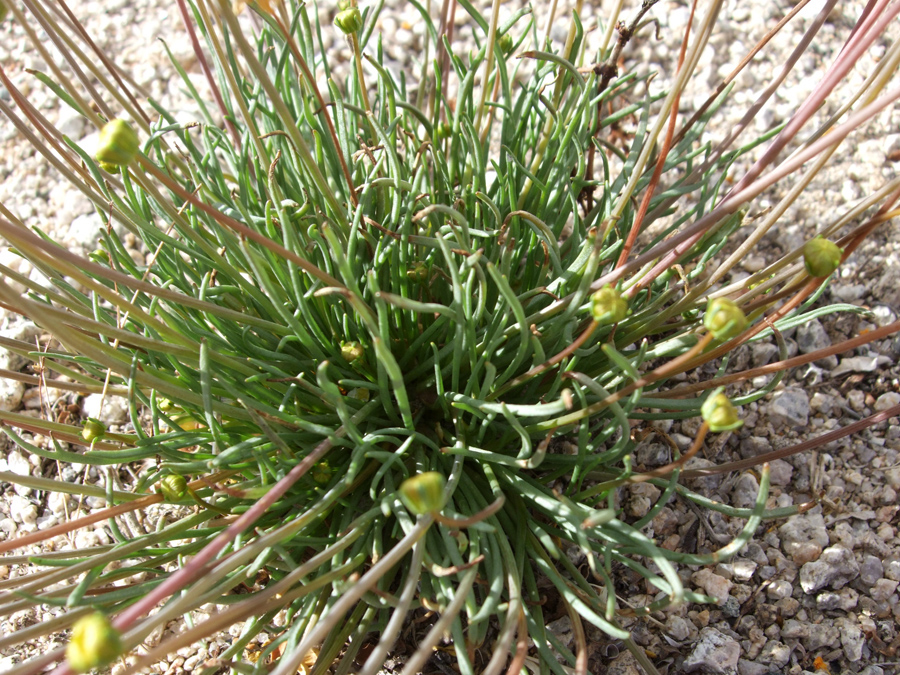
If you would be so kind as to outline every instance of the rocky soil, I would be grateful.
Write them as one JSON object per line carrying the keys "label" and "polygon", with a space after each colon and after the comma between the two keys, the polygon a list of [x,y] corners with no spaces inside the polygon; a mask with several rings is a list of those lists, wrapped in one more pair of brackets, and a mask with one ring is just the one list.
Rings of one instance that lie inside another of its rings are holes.
{"label": "rocky soil", "polygon": [[[900,422],[895,417],[852,437],[771,464],[771,507],[819,501],[813,509],[785,521],[765,523],[735,560],[709,568],[681,568],[685,585],[719,599],[718,605],[686,607],[631,624],[638,642],[655,655],[663,672],[755,675],[822,672],[873,675],[900,672],[900,546],[897,493],[900,488]],[[894,336],[817,362],[787,376],[772,396],[744,407],[745,427],[712,440],[695,467],[760,455],[843,426],[900,403],[900,337]],[[900,110],[893,107],[845,143],[825,170],[731,278],[738,279],[797,246],[808,235],[897,175],[900,146]],[[202,82],[174,4],[166,0],[87,0],[73,7],[91,32],[148,93],[187,119],[191,112],[166,59],[160,37]],[[870,310],[863,314],[831,314],[785,334],[790,354],[811,352],[897,320],[900,307],[900,256],[897,224],[889,221],[844,265],[818,304],[849,303]],[[29,226],[39,226],[72,250],[89,253],[104,222],[87,200],[63,183],[6,119],[0,125],[0,203]],[[728,19],[704,56],[696,86],[681,102],[688,114],[789,7],[783,0],[727,0],[721,14]],[[839,1],[814,44],[750,131],[758,133],[786,120],[840,48],[863,4]],[[41,56],[28,46],[20,29],[7,21],[0,28],[0,65],[39,110],[70,137],[89,147],[93,135],[81,118],[60,105],[25,69],[47,70]],[[675,499],[652,521],[647,533],[674,549],[697,553],[715,550],[732,539],[743,523]],[[0,483],[0,540],[38,530],[104,505],[99,498],[76,500]],[[652,9],[659,29],[645,28],[624,51],[625,60],[661,72],[652,87],[665,85],[688,14],[687,3],[665,0]],[[823,3],[812,2],[738,82],[730,104],[710,133],[722,137],[779,68]],[[73,406],[73,414],[97,416],[114,426],[127,421],[122,400],[81,398],[0,379],[0,408],[36,415]],[[418,71],[415,57],[422,44],[423,25],[409,4],[391,0],[381,21],[390,68]],[[722,502],[744,507],[754,503],[759,474],[749,471],[694,480],[692,487]],[[648,467],[668,461],[662,433],[685,449],[697,431],[695,422],[661,426],[638,449],[636,461]],[[592,637],[591,672],[622,675],[639,672],[630,655],[598,634]],[[27,554],[109,543],[109,530],[101,525],[21,551]],[[0,471],[42,475],[43,462],[2,441]],[[188,672],[224,645],[212,640],[203,650],[184,651],[158,667],[159,674]],[[46,344],[41,331],[0,309],[0,335]],[[644,484],[622,494],[628,515],[639,519],[656,499],[656,487]],[[760,342],[741,349],[731,370],[776,361],[774,346]],[[56,609],[0,617],[0,636],[51,617]],[[0,671],[54,644],[35,642],[0,656]],[[900,30],[893,32],[873,49],[850,79],[858,85]],[[620,591],[638,605],[650,590],[623,572]],[[63,468],[65,480],[101,483],[98,472]],[[0,262],[24,274],[39,275],[3,247]],[[0,349],[0,367],[18,371],[25,364]],[[566,618],[550,625],[563,642],[573,638]],[[600,2],[583,16],[587,31],[595,29]],[[774,205],[788,187],[777,186],[758,208]],[[24,573],[20,565],[0,565],[0,579]],[[125,241],[139,260],[146,252],[134,238]],[[348,59],[345,45],[331,45],[336,60]],[[563,23],[550,32],[556,40],[565,36]],[[0,88],[0,102],[10,103],[9,93]],[[322,4],[324,21],[335,10]]]}

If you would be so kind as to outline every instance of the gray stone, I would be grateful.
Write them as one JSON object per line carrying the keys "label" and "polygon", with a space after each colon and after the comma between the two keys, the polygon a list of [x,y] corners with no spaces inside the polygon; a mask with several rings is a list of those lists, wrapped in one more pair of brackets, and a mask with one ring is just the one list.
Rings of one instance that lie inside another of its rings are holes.
{"label": "gray stone", "polygon": [[647,467],[655,467],[662,466],[671,461],[671,450],[667,444],[659,442],[647,442],[639,445],[635,451],[635,457],[637,464]]}
{"label": "gray stone", "polygon": [[800,568],[800,583],[805,593],[809,594],[827,586],[837,590],[857,577],[859,573],[859,566],[850,550],[840,545],[835,545],[824,550],[822,554],[817,561],[806,563]]}
{"label": "gray stone", "polygon": [[741,441],[740,452],[742,458],[747,459],[763,454],[771,450],[771,446],[769,442],[766,438],[757,436],[751,436]]}
{"label": "gray stone", "polygon": [[771,485],[778,486],[786,486],[790,484],[793,471],[793,466],[787,462],[781,459],[776,459],[769,463],[770,469],[770,479]]}
{"label": "gray stone", "polygon": [[610,663],[607,669],[607,675],[642,675],[642,671],[639,667],[635,658],[629,651],[625,651],[613,659]]}
{"label": "gray stone", "polygon": [[868,356],[857,356],[844,358],[837,367],[832,370],[832,376],[837,376],[851,372],[860,372],[865,373],[874,372],[883,366],[891,363],[891,358],[881,355],[870,355]]}
{"label": "gray stone", "polygon": [[705,568],[695,572],[692,576],[693,582],[702,588],[709,595],[717,599],[720,604],[726,601],[733,586],[733,582]]}
{"label": "gray stone", "polygon": [[744,659],[739,659],[737,668],[738,670],[738,675],[768,675],[769,671],[769,667],[764,664],[758,663]]}
{"label": "gray stone", "polygon": [[715,675],[737,675],[737,665],[741,651],[740,645],[737,641],[714,628],[706,627],[701,631],[699,639],[691,653],[683,664],[684,672],[690,673],[698,671]]}
{"label": "gray stone", "polygon": [[897,589],[898,581],[887,579],[879,579],[872,587],[870,593],[871,598],[879,603],[886,603]]}
{"label": "gray stone", "polygon": [[837,592],[833,591],[826,591],[818,595],[816,599],[816,605],[819,610],[826,611],[832,611],[836,610],[849,611],[853,609],[858,605],[859,595],[855,590],[846,587]]}
{"label": "gray stone", "polygon": [[859,579],[862,584],[867,587],[871,587],[877,581],[883,577],[883,565],[881,559],[873,555],[869,555],[865,557],[860,566],[860,572]]}
{"label": "gray stone", "polygon": [[796,335],[796,339],[799,350],[802,354],[808,354],[829,347],[832,343],[820,321],[815,319],[803,325],[799,326]]}
{"label": "gray stone", "polygon": [[759,484],[755,476],[751,472],[746,472],[739,477],[732,492],[732,505],[737,508],[752,508],[756,501],[759,490]]}
{"label": "gray stone", "polygon": [[728,618],[734,619],[739,617],[741,612],[741,604],[738,599],[730,595],[721,606],[723,615]]}
{"label": "gray stone", "polygon": [[837,647],[840,639],[840,631],[832,625],[824,623],[815,626],[810,630],[809,637],[803,641],[804,645],[809,652],[815,651],[824,647],[833,648]]}
{"label": "gray stone", "polygon": [[778,530],[783,550],[798,564],[808,563],[817,558],[823,549],[830,542],[823,516],[818,513],[808,513],[790,517]]}
{"label": "gray stone", "polygon": [[874,665],[870,665],[860,671],[859,675],[884,675],[884,670],[880,666]]}
{"label": "gray stone", "polygon": [[768,408],[769,415],[775,425],[785,425],[802,427],[807,425],[810,408],[808,395],[804,390],[797,388],[787,388],[771,402]]}
{"label": "gray stone", "polygon": [[666,621],[666,632],[675,640],[681,642],[686,640],[689,638],[691,631],[691,626],[689,622],[682,617],[675,615],[670,615]]}
{"label": "gray stone", "polygon": [[841,636],[841,644],[844,654],[848,661],[853,662],[859,661],[862,657],[862,653],[865,640],[864,636],[857,622],[847,619],[839,619],[837,623]]}
{"label": "gray stone", "polygon": [[757,660],[760,663],[768,664],[776,670],[782,669],[788,663],[792,649],[778,640],[769,640],[763,648]]}
{"label": "gray stone", "polygon": [[777,580],[772,582],[766,590],[768,597],[774,600],[779,600],[791,596],[793,589],[792,585],[788,582],[784,580]]}
{"label": "gray stone", "polygon": [[610,663],[607,669],[607,675],[642,675],[642,671],[639,667],[635,658],[629,651],[625,651],[613,659]]}
{"label": "gray stone", "polygon": [[[800,353],[807,354],[821,350],[830,347],[832,343],[827,333],[821,323],[817,320],[813,320],[797,328],[796,339]],[[815,362],[818,365],[829,370],[835,368],[838,364],[838,358],[834,355],[830,355]]]}
{"label": "gray stone", "polygon": [[778,352],[778,348],[775,344],[766,342],[767,343],[755,343],[750,346],[751,354],[751,362],[753,367],[759,367],[767,364],[774,360]]}
{"label": "gray stone", "polygon": [[781,629],[781,636],[786,639],[801,639],[808,638],[810,634],[810,626],[806,623],[794,619],[790,619],[785,621]]}
{"label": "gray stone", "polygon": [[884,575],[886,578],[900,581],[900,560],[890,560],[886,562],[884,569]]}
{"label": "gray stone", "polygon": [[886,392],[878,397],[873,407],[876,412],[882,412],[900,404],[900,393],[894,392]]}

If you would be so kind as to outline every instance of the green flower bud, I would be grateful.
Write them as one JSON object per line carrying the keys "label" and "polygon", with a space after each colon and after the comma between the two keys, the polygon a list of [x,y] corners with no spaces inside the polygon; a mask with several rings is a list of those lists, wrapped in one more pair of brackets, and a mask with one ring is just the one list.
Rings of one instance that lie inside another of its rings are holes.
{"label": "green flower bud", "polygon": [[352,7],[350,0],[339,0],[337,4],[337,8],[339,12],[346,10]]}
{"label": "green flower bud", "polygon": [[70,641],[66,648],[66,656],[70,666],[76,673],[85,673],[91,670],[105,666],[121,655],[123,651],[119,632],[113,627],[107,617],[98,612],[81,618],[74,624]]}
{"label": "green flower bud", "polygon": [[627,317],[629,312],[628,307],[628,302],[612,285],[606,285],[591,296],[591,312],[592,316],[597,323],[603,325],[608,325],[617,323]]}
{"label": "green flower bud", "polygon": [[447,123],[441,123],[436,126],[435,131],[435,135],[438,139],[442,139],[449,138],[452,134],[452,126]]}
{"label": "green flower bud", "polygon": [[338,13],[335,18],[334,23],[343,33],[348,35],[357,33],[362,27],[363,23],[361,13],[357,7],[351,7]]}
{"label": "green flower bud", "polygon": [[121,166],[128,164],[133,158],[139,148],[139,140],[137,134],[125,120],[115,119],[106,124],[101,130],[98,147],[95,157],[98,161],[112,165]]}
{"label": "green flower bud", "polygon": [[320,485],[327,485],[330,481],[334,474],[334,471],[326,461],[315,464],[311,469],[310,474],[313,480]]}
{"label": "green flower bud", "polygon": [[826,277],[832,274],[840,264],[844,250],[828,239],[818,236],[806,243],[803,250],[805,267],[808,273],[814,277]]}
{"label": "green flower bud", "polygon": [[362,360],[365,355],[365,351],[362,345],[357,341],[347,341],[341,343],[341,355],[347,362],[352,363]]}
{"label": "green flower bud", "polygon": [[443,475],[437,472],[426,472],[404,480],[399,489],[399,497],[408,510],[417,515],[421,515],[441,510],[445,503],[444,489],[446,485],[446,480]]}
{"label": "green flower bud", "polygon": [[725,394],[719,389],[712,393],[704,402],[701,407],[701,415],[704,421],[708,424],[711,431],[720,432],[733,430],[743,426],[743,421],[738,416],[738,411]]}
{"label": "green flower bud", "polygon": [[747,319],[742,309],[733,301],[723,297],[710,299],[703,320],[703,324],[713,335],[716,339],[723,340],[731,339],[744,331],[747,326]]}
{"label": "green flower bud", "polygon": [[505,33],[500,36],[497,42],[497,46],[504,55],[508,55],[512,50],[514,46],[514,41],[512,37],[509,33]]}
{"label": "green flower bud", "polygon": [[429,277],[429,270],[426,264],[422,261],[418,261],[406,270],[406,275],[409,280],[420,284],[425,283]]}
{"label": "green flower bud", "polygon": [[181,475],[170,474],[165,476],[159,483],[158,490],[168,502],[178,502],[185,498],[188,494],[188,489],[187,480]]}
{"label": "green flower bud", "polygon": [[107,429],[105,424],[96,418],[88,418],[84,423],[82,433],[82,437],[85,441],[92,442],[95,440],[101,439],[106,433]]}
{"label": "green flower bud", "polygon": [[169,413],[174,411],[178,409],[178,408],[172,401],[167,398],[161,398],[157,400],[157,407],[161,412]]}

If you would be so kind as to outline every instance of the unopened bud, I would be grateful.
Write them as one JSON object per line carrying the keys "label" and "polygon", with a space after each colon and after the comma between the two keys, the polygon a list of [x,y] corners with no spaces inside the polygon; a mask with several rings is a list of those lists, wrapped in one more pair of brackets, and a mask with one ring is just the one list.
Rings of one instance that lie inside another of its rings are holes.
{"label": "unopened bud", "polygon": [[81,618],[72,626],[72,635],[69,643],[66,648],[66,655],[69,665],[75,672],[83,673],[105,666],[121,655],[123,651],[119,632],[113,627],[106,616],[98,612]]}
{"label": "unopened bud", "polygon": [[352,363],[359,361],[365,357],[365,351],[362,345],[357,341],[341,342],[341,355],[347,362]]}
{"label": "unopened bud", "polygon": [[171,474],[166,476],[160,481],[158,490],[168,502],[176,502],[180,501],[186,497],[188,493],[187,479],[180,475]]}
{"label": "unopened bud", "polygon": [[360,10],[356,7],[351,7],[341,11],[335,17],[334,23],[343,33],[348,35],[357,33],[361,29],[363,24]]}
{"label": "unopened bud", "polygon": [[399,489],[400,499],[409,511],[417,515],[421,515],[441,510],[445,503],[444,491],[446,484],[446,478],[440,473],[431,471],[420,474],[403,481]]}
{"label": "unopened bud", "polygon": [[598,324],[607,325],[618,323],[628,316],[628,301],[611,285],[606,285],[591,296],[591,314],[593,318]]}
{"label": "unopened bud", "polygon": [[117,166],[123,166],[127,164],[134,158],[139,146],[139,140],[137,135],[130,125],[125,121],[120,119],[114,119],[106,124],[101,130],[97,151],[94,157],[101,163]]}
{"label": "unopened bud", "polygon": [[716,339],[723,340],[731,339],[744,331],[747,326],[746,316],[741,308],[734,302],[728,298],[720,297],[710,299],[703,320],[703,324],[713,335]]}
{"label": "unopened bud", "polygon": [[509,33],[505,33],[498,38],[497,44],[500,50],[504,55],[508,55],[512,50],[514,46],[514,41],[512,37]]}
{"label": "unopened bud", "polygon": [[739,418],[737,410],[730,400],[720,389],[710,395],[701,406],[701,415],[704,421],[708,424],[711,431],[716,432],[722,432],[737,429],[743,425],[743,421]]}
{"label": "unopened bud", "polygon": [[327,485],[330,481],[334,474],[334,471],[327,462],[323,461],[316,464],[311,469],[310,474],[313,480],[320,485]]}
{"label": "unopened bud", "polygon": [[448,138],[452,135],[453,127],[448,123],[439,123],[435,128],[435,136],[439,139],[443,139]]}
{"label": "unopened bud", "polygon": [[407,278],[416,283],[424,283],[428,280],[429,272],[427,265],[423,261],[418,261],[408,268],[406,272]]}
{"label": "unopened bud", "polygon": [[92,442],[95,440],[101,439],[105,434],[107,429],[105,424],[96,418],[88,418],[84,423],[82,433],[82,437],[85,441]]}
{"label": "unopened bud", "polygon": [[803,250],[805,267],[808,273],[814,277],[826,277],[832,274],[840,264],[844,250],[828,239],[818,236],[806,243]]}

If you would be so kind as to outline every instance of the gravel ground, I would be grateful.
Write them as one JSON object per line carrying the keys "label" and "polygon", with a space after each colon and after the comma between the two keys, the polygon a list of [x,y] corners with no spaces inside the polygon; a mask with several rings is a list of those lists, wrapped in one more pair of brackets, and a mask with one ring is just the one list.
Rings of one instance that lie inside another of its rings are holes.
{"label": "gravel ground", "polygon": [[[815,672],[880,674],[898,672],[900,553],[897,492],[900,488],[900,423],[894,418],[850,438],[772,464],[771,507],[821,500],[814,509],[783,522],[767,523],[733,562],[706,569],[682,568],[685,585],[720,598],[718,606],[688,606],[632,624],[635,636],[670,673],[691,672],[754,675]],[[698,467],[750,457],[825,433],[900,402],[900,338],[895,336],[802,368],[784,380],[773,396],[744,408],[746,423],[738,432],[720,435],[695,462]],[[808,234],[897,174],[892,157],[900,156],[900,110],[893,107],[842,146],[832,162],[764,240],[759,250],[731,274],[734,281],[796,246]],[[163,38],[193,74],[198,72],[173,3],[162,0],[88,0],[77,7],[89,30],[148,93],[188,117],[189,111],[157,38]],[[896,223],[887,223],[845,265],[820,303],[845,302],[870,309],[872,313],[830,315],[786,335],[791,354],[809,352],[897,320],[900,303],[900,263]],[[92,251],[102,221],[89,202],[64,184],[6,121],[0,125],[0,201],[27,224],[41,226],[73,251]],[[722,11],[729,23],[711,42],[694,89],[682,99],[683,113],[690,113],[788,6],[786,2],[727,0]],[[863,4],[839,1],[814,44],[750,131],[760,132],[787,119],[840,48]],[[54,98],[24,70],[47,68],[19,29],[7,22],[0,29],[0,64],[37,107],[67,135],[89,147],[91,139],[82,119],[58,106]],[[77,501],[0,483],[0,540],[47,527],[102,506],[101,499]],[[655,518],[647,532],[669,547],[692,552],[712,551],[731,539],[742,524],[674,500]],[[731,105],[710,133],[723,136],[781,65],[823,3],[815,0],[738,81]],[[648,27],[624,51],[625,60],[661,72],[653,88],[664,84],[689,12],[685,2],[660,2],[650,14],[659,20],[658,36]],[[418,71],[415,55],[421,47],[423,28],[412,8],[399,0],[390,0],[382,22],[390,68]],[[736,507],[752,504],[759,482],[751,471],[695,480],[693,487]],[[662,426],[636,452],[637,463],[649,467],[666,461],[662,432],[683,448],[689,445],[697,424]],[[626,674],[639,672],[630,655],[599,635],[593,635],[591,672]],[[0,408],[39,415],[48,401],[35,389],[0,380]],[[50,390],[51,403],[73,404],[113,425],[126,422],[122,401],[76,400]],[[28,549],[30,553],[107,543],[110,535],[102,525]],[[41,475],[41,462],[10,446],[0,446],[0,470]],[[202,650],[185,651],[154,671],[181,674],[217,652],[215,640]],[[644,483],[623,494],[627,514],[638,519],[656,498],[657,489]],[[40,331],[0,310],[0,335],[40,341]],[[742,347],[732,369],[768,363],[775,356],[769,344]],[[0,635],[53,616],[53,609],[0,617]],[[0,670],[55,645],[40,641],[0,656]],[[860,83],[889,43],[885,38],[862,62],[850,81]],[[641,605],[649,590],[625,574],[622,589]],[[66,469],[64,479],[100,482],[97,472]],[[27,274],[36,274],[2,248],[0,262]],[[566,618],[549,626],[564,642],[573,638]],[[773,206],[789,187],[778,185],[759,207]],[[588,31],[595,27],[599,7],[588,6],[583,20]],[[24,365],[0,349],[0,367],[18,369]],[[337,61],[349,58],[343,42],[331,46]],[[0,567],[0,579],[23,572],[14,565]],[[565,36],[562,23],[550,33],[556,40]],[[126,242],[141,257],[141,242]],[[163,511],[146,515],[152,523]]]}

